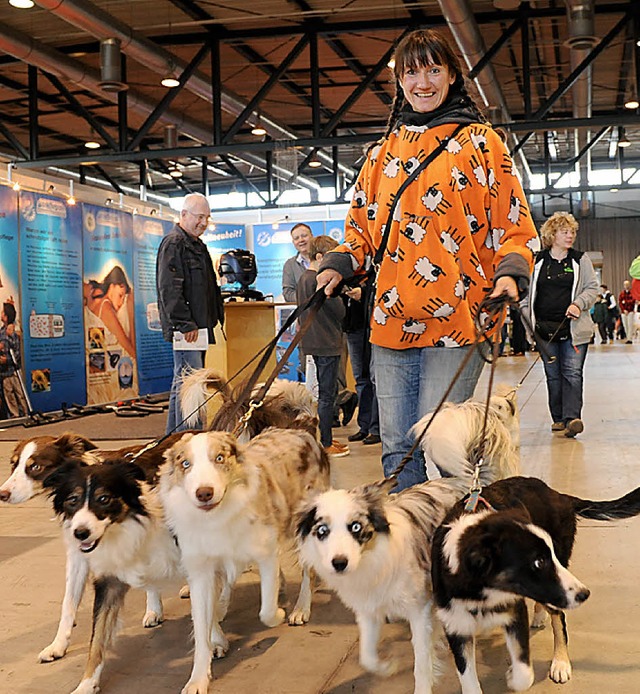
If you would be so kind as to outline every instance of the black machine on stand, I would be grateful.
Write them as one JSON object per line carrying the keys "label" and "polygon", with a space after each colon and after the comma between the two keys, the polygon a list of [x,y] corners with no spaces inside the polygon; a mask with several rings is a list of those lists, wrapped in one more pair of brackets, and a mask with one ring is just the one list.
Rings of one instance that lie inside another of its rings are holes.
{"label": "black machine on stand", "polygon": [[222,287],[222,296],[225,301],[233,301],[240,299],[247,301],[264,301],[264,295],[257,290],[249,288],[256,279],[257,275],[257,267],[255,255],[246,249],[233,249],[222,254],[219,263],[219,274],[224,283]]}

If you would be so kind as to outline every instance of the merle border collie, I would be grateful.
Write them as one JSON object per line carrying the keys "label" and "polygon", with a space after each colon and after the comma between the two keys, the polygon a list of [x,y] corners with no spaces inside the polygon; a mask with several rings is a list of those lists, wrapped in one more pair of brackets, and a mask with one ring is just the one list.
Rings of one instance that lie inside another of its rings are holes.
{"label": "merle border collie", "polygon": [[544,608],[550,614],[554,638],[554,650],[549,675],[556,683],[565,683],[571,676],[564,610],[576,608],[588,599],[590,591],[567,569],[574,544],[578,518],[606,521],[633,517],[640,514],[640,487],[613,501],[592,501],[557,492],[537,478],[514,477],[493,483],[482,490],[482,501],[477,512],[465,512],[464,499],[454,506],[436,532],[432,547],[432,581],[437,614],[443,624],[454,659],[463,694],[482,694],[475,663],[475,637],[478,632],[499,626],[504,629],[511,665],[507,673],[507,684],[511,690],[524,691],[533,685],[534,675],[530,660],[528,616],[525,597],[537,602],[533,626],[540,626],[544,620]]}
{"label": "merle border collie", "polygon": [[[309,493],[329,487],[329,458],[315,438],[307,432],[276,428],[266,430],[243,445],[231,433],[209,432],[184,437],[165,453],[166,462],[160,472],[159,493],[164,509],[167,523],[179,544],[190,588],[195,647],[191,677],[182,690],[183,694],[207,694],[211,677],[212,656],[221,657],[228,650],[228,642],[219,625],[220,615],[227,605],[220,606],[215,581],[222,574],[232,584],[236,572],[249,562],[255,562],[259,568],[261,587],[260,620],[267,626],[274,627],[283,622],[286,613],[278,605],[280,548],[294,539],[294,511]],[[301,625],[309,621],[311,605],[311,585],[309,572],[304,570],[298,600],[288,619],[290,625]]]}
{"label": "merle border collie", "polygon": [[[332,489],[313,497],[299,510],[297,518],[297,542],[302,563],[312,568],[355,614],[360,636],[360,665],[368,671],[385,676],[392,674],[397,667],[392,660],[380,657],[378,647],[380,632],[386,618],[407,620],[411,628],[414,657],[414,694],[431,694],[433,685],[433,605],[430,581],[430,546],[434,533],[450,508],[469,490],[474,472],[470,457],[472,450],[454,455],[442,455],[437,458],[441,470],[452,476],[411,487],[393,495],[387,494],[394,482],[387,480],[350,489]],[[483,485],[517,472],[517,456],[511,454],[512,440],[506,427],[494,417],[492,435],[500,432],[500,454],[488,455],[481,471]],[[473,406],[463,403],[451,406],[458,438],[463,440],[462,448],[476,437],[470,433],[481,429],[482,421]],[[440,451],[450,446],[452,432],[445,426],[437,426],[431,434],[430,444]]]}

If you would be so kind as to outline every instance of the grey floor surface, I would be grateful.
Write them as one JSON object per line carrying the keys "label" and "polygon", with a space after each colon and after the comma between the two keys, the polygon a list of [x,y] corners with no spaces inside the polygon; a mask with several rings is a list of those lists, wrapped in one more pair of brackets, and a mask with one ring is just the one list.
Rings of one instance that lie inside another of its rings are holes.
{"label": "grey floor surface", "polygon": [[[251,572],[244,575],[236,589],[224,628],[232,644],[227,658],[214,662],[210,691],[231,694],[346,694],[350,693],[395,694],[413,691],[411,645],[406,624],[385,625],[381,649],[399,659],[399,673],[385,680],[362,672],[357,659],[357,631],[352,614],[327,590],[315,592],[311,622],[305,627],[264,628],[258,620],[258,576]],[[538,476],[559,490],[589,498],[602,499],[619,496],[640,484],[638,433],[640,426],[640,345],[617,344],[590,348],[585,371],[585,432],[574,441],[551,434],[542,369],[538,362],[520,390],[521,426],[521,465],[523,474]],[[64,578],[64,552],[58,524],[45,497],[38,497],[21,506],[0,505],[0,692],[10,694],[63,694],[72,691],[81,678],[90,635],[91,589],[81,605],[71,647],[64,658],[51,664],[36,664],[37,653],[52,640],[57,625]],[[571,568],[593,592],[586,605],[568,615],[574,677],[565,685],[556,685],[547,678],[552,640],[550,627],[532,634],[532,653],[536,677],[532,693],[592,694],[599,693],[636,694],[640,689],[640,518],[618,523],[581,523]],[[155,629],[142,629],[143,595],[133,590],[128,597],[121,631],[107,659],[100,690],[106,694],[180,692],[191,670],[190,603],[177,597],[177,589],[165,596],[166,623]],[[89,420],[72,420],[62,429],[80,429],[86,435],[99,435],[102,447],[111,448],[162,433],[163,417],[126,423],[126,440],[122,439],[122,423],[112,415],[99,415],[95,425]],[[504,639],[497,631],[480,639],[478,647],[479,674],[485,694],[506,693],[505,672],[508,662]],[[352,445],[351,456],[334,461],[332,476],[335,486],[346,487],[380,477],[379,446]],[[7,478],[9,456],[16,440],[42,433],[46,430],[17,427],[0,432],[0,477]],[[517,384],[535,356],[501,358],[498,369],[498,381]],[[442,648],[442,672],[434,694],[453,694],[460,691],[449,654]],[[295,598],[296,572],[286,571],[289,602]],[[353,424],[337,433],[343,440],[356,429]],[[478,393],[487,379],[485,370]]]}

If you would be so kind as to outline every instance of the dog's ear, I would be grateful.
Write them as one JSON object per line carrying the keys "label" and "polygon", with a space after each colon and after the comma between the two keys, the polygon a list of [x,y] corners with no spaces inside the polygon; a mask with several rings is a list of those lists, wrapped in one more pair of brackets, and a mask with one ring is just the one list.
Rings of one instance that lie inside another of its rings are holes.
{"label": "dog's ear", "polygon": [[70,459],[55,469],[43,479],[42,483],[44,488],[49,488],[55,491],[63,485],[67,480],[70,474],[82,467],[86,466],[82,461],[75,459]]}
{"label": "dog's ear", "polygon": [[304,540],[311,532],[317,520],[317,506],[312,501],[311,504],[307,503],[300,509],[296,515],[295,521],[296,535],[299,539]]}
{"label": "dog's ear", "polygon": [[84,452],[97,449],[99,447],[86,438],[71,432],[65,432],[54,441],[55,444],[64,457],[72,457],[81,456]]}
{"label": "dog's ear", "polygon": [[[494,571],[499,555],[499,544],[492,535],[478,528],[471,528],[466,534],[469,538],[469,544],[464,549],[463,564],[467,572],[475,577],[487,577]],[[465,547],[465,542],[463,539],[461,547]]]}
{"label": "dog's ear", "polygon": [[121,465],[126,474],[133,479],[139,481],[146,481],[146,475],[142,467],[133,462],[125,462],[127,461],[121,463]]}
{"label": "dog's ear", "polygon": [[388,495],[389,491],[397,485],[397,480],[394,478],[385,478],[374,483],[363,487],[362,491],[367,507],[367,514],[370,522],[376,532],[385,533],[389,531],[389,524],[384,509],[384,501]]}

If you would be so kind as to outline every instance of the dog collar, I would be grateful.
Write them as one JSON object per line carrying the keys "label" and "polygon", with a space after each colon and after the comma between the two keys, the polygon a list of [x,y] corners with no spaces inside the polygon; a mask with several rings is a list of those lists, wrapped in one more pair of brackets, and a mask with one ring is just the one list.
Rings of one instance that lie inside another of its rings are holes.
{"label": "dog collar", "polygon": [[479,510],[478,507],[483,506],[488,510],[492,511],[495,510],[491,505],[481,494],[481,488],[470,492],[466,499],[464,506],[464,511],[468,513],[473,513]]}

